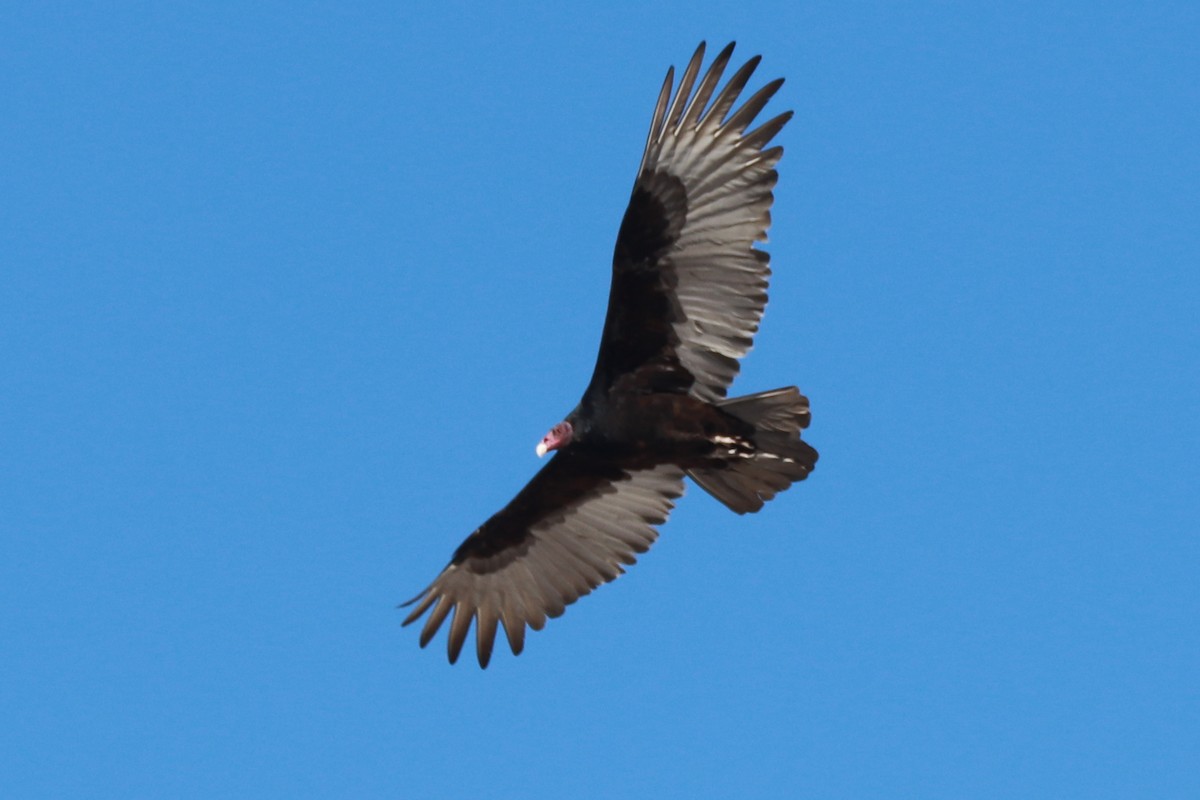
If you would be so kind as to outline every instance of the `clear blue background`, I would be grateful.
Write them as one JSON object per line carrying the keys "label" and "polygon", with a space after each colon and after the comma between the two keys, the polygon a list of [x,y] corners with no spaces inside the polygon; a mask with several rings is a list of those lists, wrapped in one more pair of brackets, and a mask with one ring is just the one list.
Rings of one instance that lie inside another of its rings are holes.
{"label": "clear blue background", "polygon": [[[614,2],[594,7],[304,3],[8,5],[0,15],[0,783],[5,797],[1200,797],[1200,614],[1197,467],[1200,345],[1200,6],[1194,3],[927,4]],[[424,652],[393,606],[427,584],[462,537],[508,500],[538,466],[533,444],[572,407],[590,374],[606,301],[610,252],[662,74],[704,39],[716,44],[766,56],[758,80],[789,78],[772,109],[794,108],[774,211],[772,303],[736,392],[796,383],[813,399],[817,472],[757,515],[738,519],[693,487],[642,563],[530,637],[525,655],[448,667],[442,638]]]}

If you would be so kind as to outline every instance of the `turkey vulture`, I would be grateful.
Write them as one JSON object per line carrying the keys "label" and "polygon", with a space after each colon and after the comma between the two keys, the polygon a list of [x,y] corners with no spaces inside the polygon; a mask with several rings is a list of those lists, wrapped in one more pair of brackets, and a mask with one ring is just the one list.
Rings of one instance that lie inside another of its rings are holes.
{"label": "turkey vulture", "polygon": [[773,80],[735,109],[738,98],[761,58],[748,60],[720,89],[718,85],[735,46],[730,43],[699,78],[705,47],[701,42],[672,96],[674,69],[669,69],[658,97],[643,157],[615,245],[609,303],[593,376],[578,405],[539,442],[536,454],[558,451],[508,505],[468,536],[436,579],[406,606],[416,603],[404,626],[430,612],[418,641],[426,646],[452,611],[448,640],[449,661],[456,662],[474,619],[479,665],[488,666],[499,623],[515,655],[523,650],[526,624],[536,631],[575,600],[616,577],[650,546],[684,487],[685,475],[737,514],[758,511],[771,497],[812,472],[818,453],[799,437],[810,420],[809,401],[793,386],[730,399],[725,395],[751,345],[767,300],[769,254],[752,246],[766,238],[781,146],[767,146],[793,114],[788,111],[746,132],[784,80]]}

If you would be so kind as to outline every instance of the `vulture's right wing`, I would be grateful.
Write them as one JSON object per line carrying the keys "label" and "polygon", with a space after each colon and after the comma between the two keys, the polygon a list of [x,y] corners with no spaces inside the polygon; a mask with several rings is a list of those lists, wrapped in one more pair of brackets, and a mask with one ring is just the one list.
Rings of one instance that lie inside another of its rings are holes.
{"label": "vulture's right wing", "polygon": [[567,605],[623,572],[622,564],[634,564],[636,554],[646,551],[658,535],[653,526],[664,522],[683,489],[683,470],[670,464],[644,469],[626,469],[618,465],[565,452],[557,454],[504,509],[497,513],[463,542],[444,571],[412,602],[418,604],[403,624],[408,625],[433,608],[420,636],[420,646],[426,646],[452,610],[447,646],[451,664],[457,660],[473,618],[476,622],[477,655],[481,667],[488,666],[498,622],[503,625],[514,655],[522,651],[526,625],[540,631],[547,617],[559,616]]}

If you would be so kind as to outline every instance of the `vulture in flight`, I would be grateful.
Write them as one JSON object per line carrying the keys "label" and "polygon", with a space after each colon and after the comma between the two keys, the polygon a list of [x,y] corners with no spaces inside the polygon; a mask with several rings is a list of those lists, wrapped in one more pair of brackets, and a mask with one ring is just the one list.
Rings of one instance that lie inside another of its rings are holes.
{"label": "vulture in flight", "polygon": [[654,542],[688,477],[737,514],[752,512],[813,470],[818,453],[799,436],[810,420],[809,401],[794,386],[728,399],[726,393],[751,345],[767,301],[769,255],[753,245],[766,239],[781,147],[768,145],[793,114],[788,111],[752,128],[753,122],[784,81],[773,80],[739,105],[739,97],[761,58],[752,58],[720,85],[734,45],[725,47],[701,76],[705,46],[701,42],[673,92],[674,68],[669,69],[656,103],[645,148],[615,245],[609,302],[594,373],[577,406],[538,443],[537,455],[558,451],[510,503],[464,539],[438,577],[406,606],[415,604],[405,626],[429,613],[418,640],[424,648],[449,616],[448,656],[456,662],[474,620],[476,651],[481,668],[488,665],[500,624],[515,655],[523,650],[526,626],[538,630],[575,600],[616,577]]}

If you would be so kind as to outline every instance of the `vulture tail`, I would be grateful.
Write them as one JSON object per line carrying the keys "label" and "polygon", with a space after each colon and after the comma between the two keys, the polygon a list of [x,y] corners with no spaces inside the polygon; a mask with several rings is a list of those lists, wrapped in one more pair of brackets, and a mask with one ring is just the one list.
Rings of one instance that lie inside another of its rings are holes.
{"label": "vulture tail", "polygon": [[797,481],[802,480],[813,470],[818,457],[817,451],[800,439],[800,431],[809,425],[811,417],[808,400],[796,387],[786,387],[755,394],[718,401],[716,405],[729,414],[755,427],[754,451],[738,459],[725,461],[715,468],[689,470],[688,474],[703,489],[739,515],[760,510],[765,502]]}

